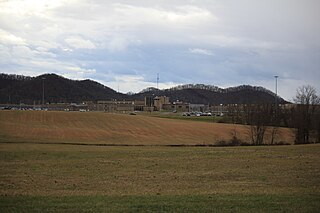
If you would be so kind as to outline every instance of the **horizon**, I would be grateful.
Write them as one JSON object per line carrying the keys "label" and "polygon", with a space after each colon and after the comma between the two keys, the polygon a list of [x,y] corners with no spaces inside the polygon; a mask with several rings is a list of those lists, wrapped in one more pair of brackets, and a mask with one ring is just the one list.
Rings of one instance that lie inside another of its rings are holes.
{"label": "horizon", "polygon": [[70,79],[91,79],[122,93],[137,92],[148,87],[163,89],[181,85],[198,83],[226,88],[238,85],[258,85],[275,93],[275,76],[279,76],[278,81],[278,95],[289,101],[295,96],[297,88],[303,85],[313,85],[320,93],[320,22],[320,15],[317,10],[320,6],[320,1],[286,0],[257,1],[253,0],[234,1],[202,0],[181,0],[154,2],[143,0],[131,2],[120,0],[101,1],[95,0],[89,2],[84,0],[65,1],[25,0],[0,1],[0,72],[30,76],[36,76],[46,73],[54,73]]}

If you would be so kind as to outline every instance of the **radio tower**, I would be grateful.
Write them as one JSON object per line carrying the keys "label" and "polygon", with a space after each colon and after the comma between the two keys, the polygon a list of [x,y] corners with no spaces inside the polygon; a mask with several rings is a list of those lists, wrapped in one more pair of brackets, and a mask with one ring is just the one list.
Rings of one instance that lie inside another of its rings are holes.
{"label": "radio tower", "polygon": [[157,89],[159,89],[159,73],[157,73]]}

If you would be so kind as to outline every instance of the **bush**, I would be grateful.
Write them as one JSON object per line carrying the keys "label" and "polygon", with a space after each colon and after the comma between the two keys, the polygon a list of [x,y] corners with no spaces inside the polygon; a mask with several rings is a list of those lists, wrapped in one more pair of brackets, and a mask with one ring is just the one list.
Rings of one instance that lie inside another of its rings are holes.
{"label": "bush", "polygon": [[285,141],[281,141],[274,143],[274,145],[291,145],[291,144]]}
{"label": "bush", "polygon": [[244,142],[235,136],[234,135],[230,141],[223,141],[225,140],[217,141],[215,144],[215,146],[247,146],[252,145],[246,142]]}
{"label": "bush", "polygon": [[232,123],[231,120],[232,119],[226,116],[222,116],[224,117],[220,117],[220,119],[218,119],[217,123]]}

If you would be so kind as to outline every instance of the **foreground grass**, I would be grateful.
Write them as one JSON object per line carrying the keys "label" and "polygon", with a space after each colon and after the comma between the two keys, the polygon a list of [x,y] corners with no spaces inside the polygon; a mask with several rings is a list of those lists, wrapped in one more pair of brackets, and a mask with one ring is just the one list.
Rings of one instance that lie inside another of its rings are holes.
{"label": "foreground grass", "polygon": [[73,196],[51,197],[30,196],[0,197],[0,210],[3,212],[90,212],[179,212],[317,212],[320,208],[319,195],[288,196],[274,195],[222,195],[174,196],[169,196]]}
{"label": "foreground grass", "polygon": [[0,143],[0,212],[20,211],[18,212],[43,211],[65,212],[98,211],[159,211],[202,212],[217,211],[268,212],[272,211],[291,212],[318,212],[320,200],[320,145],[296,146],[257,147],[220,147],[216,148],[196,147],[105,147],[65,145],[9,144]]}

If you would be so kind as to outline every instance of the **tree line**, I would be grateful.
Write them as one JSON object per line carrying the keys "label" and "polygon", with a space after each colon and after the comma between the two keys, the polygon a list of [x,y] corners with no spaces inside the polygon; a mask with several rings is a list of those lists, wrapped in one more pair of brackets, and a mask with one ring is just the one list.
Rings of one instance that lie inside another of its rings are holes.
{"label": "tree line", "polygon": [[279,127],[287,127],[293,129],[295,136],[295,144],[320,143],[320,98],[317,94],[315,88],[309,85],[298,87],[295,97],[293,98],[294,104],[277,105],[275,104],[256,104],[234,105],[230,105],[228,108],[228,114],[229,122],[248,125],[250,139],[252,144],[261,145],[265,143],[265,136],[267,131],[269,131],[271,136],[268,144],[275,144]]}

